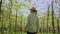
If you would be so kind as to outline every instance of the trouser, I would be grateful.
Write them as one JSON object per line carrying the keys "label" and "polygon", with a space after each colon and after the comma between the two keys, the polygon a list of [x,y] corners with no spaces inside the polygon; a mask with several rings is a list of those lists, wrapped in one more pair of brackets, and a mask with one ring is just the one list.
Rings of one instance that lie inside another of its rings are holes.
{"label": "trouser", "polygon": [[27,34],[35,34],[35,32],[27,32]]}

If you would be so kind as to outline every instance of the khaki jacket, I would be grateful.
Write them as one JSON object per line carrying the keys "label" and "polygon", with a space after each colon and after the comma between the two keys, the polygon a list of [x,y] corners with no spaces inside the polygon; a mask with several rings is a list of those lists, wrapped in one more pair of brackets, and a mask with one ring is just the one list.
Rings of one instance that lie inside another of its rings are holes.
{"label": "khaki jacket", "polygon": [[36,32],[38,30],[39,26],[38,23],[39,25],[39,20],[37,15],[33,13],[34,14],[29,14],[27,18],[27,22],[26,26],[29,32]]}

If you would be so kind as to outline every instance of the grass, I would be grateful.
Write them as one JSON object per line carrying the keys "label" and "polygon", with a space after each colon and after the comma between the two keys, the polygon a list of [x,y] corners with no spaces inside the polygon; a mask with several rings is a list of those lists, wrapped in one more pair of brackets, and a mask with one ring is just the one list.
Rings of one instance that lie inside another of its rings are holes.
{"label": "grass", "polygon": [[[10,34],[8,33],[13,34],[28,34],[25,32],[4,32],[4,34]],[[37,34],[54,34],[52,33],[45,33],[47,32],[43,33],[40,32],[40,33]],[[54,33],[56,34],[60,34],[60,33]],[[1,34],[1,31],[0,33]]]}

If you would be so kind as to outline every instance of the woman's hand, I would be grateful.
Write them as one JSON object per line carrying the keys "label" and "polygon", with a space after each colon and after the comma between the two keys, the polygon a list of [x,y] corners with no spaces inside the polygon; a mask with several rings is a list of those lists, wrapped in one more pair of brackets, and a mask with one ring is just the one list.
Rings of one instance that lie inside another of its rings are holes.
{"label": "woman's hand", "polygon": [[38,34],[38,32],[35,33]]}
{"label": "woman's hand", "polygon": [[28,30],[27,26],[26,28],[25,26],[24,31],[27,32]]}
{"label": "woman's hand", "polygon": [[39,30],[37,30],[36,33],[37,34],[39,33]]}

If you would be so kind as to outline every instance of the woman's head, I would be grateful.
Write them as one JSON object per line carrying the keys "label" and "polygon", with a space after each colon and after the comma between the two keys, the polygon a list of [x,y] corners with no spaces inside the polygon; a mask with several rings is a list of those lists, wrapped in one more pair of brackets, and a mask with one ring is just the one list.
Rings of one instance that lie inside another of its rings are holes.
{"label": "woman's head", "polygon": [[30,13],[36,13],[37,15],[37,11],[35,7],[33,7],[30,9]]}

